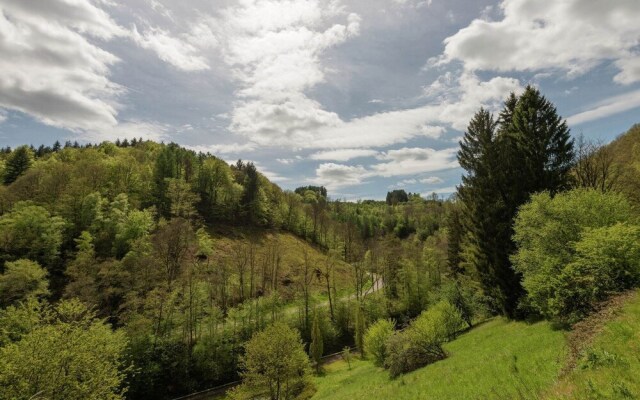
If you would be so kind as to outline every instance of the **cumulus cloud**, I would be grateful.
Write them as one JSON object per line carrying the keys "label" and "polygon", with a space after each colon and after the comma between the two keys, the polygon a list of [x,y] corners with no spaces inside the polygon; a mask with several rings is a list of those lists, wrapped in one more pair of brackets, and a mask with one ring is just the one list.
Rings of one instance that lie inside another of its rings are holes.
{"label": "cumulus cloud", "polygon": [[[316,170],[316,176],[314,182],[332,189],[358,185],[364,183],[366,179],[377,177],[390,177],[412,175],[417,175],[430,172],[445,170],[458,167],[455,157],[458,148],[438,150],[427,148],[403,148],[379,153],[376,157],[380,162],[365,167],[361,165],[350,165],[331,163],[323,163]],[[409,178],[400,182],[399,185],[413,184],[419,182],[414,178]]]}
{"label": "cumulus cloud", "polygon": [[639,29],[637,22],[640,18],[640,9],[636,0],[568,0],[564,1],[550,0],[503,0],[500,6],[504,17],[497,21],[478,19],[445,40],[445,51],[439,62],[446,63],[456,60],[462,61],[468,70],[517,71],[561,70],[569,76],[581,75],[607,60],[613,61],[621,72],[614,78],[617,83],[629,84],[640,80],[640,70],[638,60]]}
{"label": "cumulus cloud", "polygon": [[[325,111],[319,103],[306,96],[305,91],[324,81],[326,73],[319,57],[324,51],[359,33],[360,17],[354,14],[344,15],[337,1],[315,0],[247,0],[222,11],[219,20],[219,38],[226,63],[232,68],[235,78],[242,87],[238,91],[239,99],[232,114],[231,130],[261,144],[285,145],[309,141],[309,131],[340,122],[336,113]],[[341,23],[335,22],[340,17]]]}
{"label": "cumulus cloud", "polygon": [[347,161],[356,158],[376,156],[378,152],[374,150],[368,149],[338,149],[336,150],[332,150],[317,152],[311,155],[310,158],[314,160],[339,161]]}
{"label": "cumulus cloud", "polygon": [[402,148],[397,150],[391,150],[382,153],[377,157],[384,162],[372,165],[371,168],[372,172],[380,176],[386,177],[402,175],[410,175],[449,169],[459,167],[455,157],[457,153],[457,148],[450,148],[442,150],[436,150],[429,148]]}
{"label": "cumulus cloud", "polygon": [[327,189],[332,190],[348,186],[352,186],[362,184],[369,174],[362,165],[353,166],[341,164],[329,163],[324,163],[319,165],[316,171],[316,178],[314,179],[314,183],[327,187]]}
{"label": "cumulus cloud", "polygon": [[117,108],[116,97],[122,88],[110,81],[108,75],[110,66],[119,61],[116,56],[96,46],[90,38],[106,40],[125,35],[126,31],[113,21],[107,13],[85,0],[70,1],[53,0],[44,2],[33,0],[4,0],[0,5],[0,76],[0,106],[26,113],[46,124],[71,130],[104,128],[116,125]]}

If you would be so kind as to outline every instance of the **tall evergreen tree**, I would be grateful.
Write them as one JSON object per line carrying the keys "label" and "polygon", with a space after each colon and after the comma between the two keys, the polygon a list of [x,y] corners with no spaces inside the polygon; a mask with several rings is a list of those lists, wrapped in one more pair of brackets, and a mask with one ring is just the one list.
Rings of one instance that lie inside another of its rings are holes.
{"label": "tall evergreen tree", "polygon": [[18,147],[14,150],[7,160],[4,175],[4,183],[7,185],[14,182],[15,180],[29,169],[33,160],[33,152],[27,145]]}
{"label": "tall evergreen tree", "polygon": [[468,217],[466,221],[470,232],[473,260],[468,260],[475,266],[486,294],[493,298],[499,311],[510,317],[516,317],[518,302],[523,292],[519,275],[513,270],[510,259],[515,250],[513,239],[513,220],[519,207],[527,201],[532,193],[542,191],[557,192],[569,187],[569,173],[573,160],[573,144],[566,124],[557,113],[556,108],[535,88],[528,86],[519,98],[512,94],[508,97],[497,121],[486,111],[482,109],[473,117],[463,139],[458,156],[460,164],[467,172],[463,177],[463,184],[458,191]]}

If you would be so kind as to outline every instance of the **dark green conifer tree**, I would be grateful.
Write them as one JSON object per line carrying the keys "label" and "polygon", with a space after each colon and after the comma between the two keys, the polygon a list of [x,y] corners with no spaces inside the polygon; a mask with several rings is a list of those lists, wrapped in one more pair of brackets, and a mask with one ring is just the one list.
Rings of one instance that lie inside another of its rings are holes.
{"label": "dark green conifer tree", "polygon": [[4,183],[7,185],[14,182],[17,178],[26,172],[31,166],[33,159],[33,154],[30,148],[26,146],[21,146],[15,149],[7,159],[4,174]]}

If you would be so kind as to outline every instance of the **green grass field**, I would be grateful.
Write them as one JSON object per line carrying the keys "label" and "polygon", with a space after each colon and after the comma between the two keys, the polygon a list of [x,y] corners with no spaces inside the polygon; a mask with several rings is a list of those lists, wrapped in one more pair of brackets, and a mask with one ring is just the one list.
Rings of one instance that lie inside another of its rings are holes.
{"label": "green grass field", "polygon": [[325,376],[316,378],[317,392],[313,399],[351,400],[364,399],[442,399],[538,399],[541,393],[554,384],[562,367],[566,351],[564,331],[554,331],[547,322],[531,324],[520,322],[508,322],[503,319],[494,319],[477,327],[445,346],[449,354],[448,358],[393,380],[389,379],[387,371],[376,367],[369,361],[354,360],[350,370],[345,362],[341,361],[325,366]]}
{"label": "green grass field", "polygon": [[597,335],[593,342],[584,352],[575,370],[562,379],[549,393],[548,399],[640,399],[640,294],[636,292],[613,320],[606,323],[601,333]]}

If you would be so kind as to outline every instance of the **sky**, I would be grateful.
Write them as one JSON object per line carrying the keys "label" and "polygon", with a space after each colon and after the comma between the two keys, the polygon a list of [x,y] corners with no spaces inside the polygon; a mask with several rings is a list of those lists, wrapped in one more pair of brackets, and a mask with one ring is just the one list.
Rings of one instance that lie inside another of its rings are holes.
{"label": "sky", "polygon": [[413,193],[450,195],[463,174],[456,160],[457,145],[471,117],[481,106],[497,113],[509,92],[519,92],[528,84],[537,86],[567,120],[573,134],[607,143],[640,120],[640,1],[634,0],[77,0],[0,0],[0,147],[74,140],[89,142],[138,137],[179,144],[232,162],[240,158],[253,162],[264,175],[287,190],[309,184],[326,186],[332,199],[383,199],[387,191],[400,188]]}

